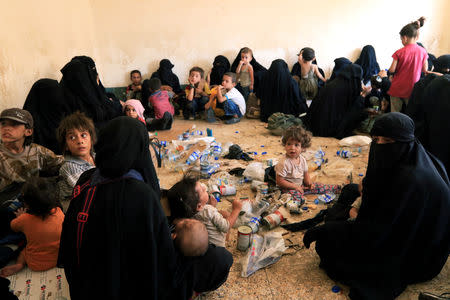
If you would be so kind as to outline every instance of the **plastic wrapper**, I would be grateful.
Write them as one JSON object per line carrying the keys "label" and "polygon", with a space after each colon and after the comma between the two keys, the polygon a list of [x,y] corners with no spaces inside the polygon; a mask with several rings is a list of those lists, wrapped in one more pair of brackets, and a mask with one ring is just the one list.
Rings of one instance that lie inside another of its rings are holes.
{"label": "plastic wrapper", "polygon": [[283,253],[286,249],[284,240],[281,232],[270,232],[262,236],[257,234],[253,234],[252,241],[251,245],[246,254],[241,260],[242,270],[241,277],[248,277],[260,269],[268,266],[277,262],[281,257]]}
{"label": "plastic wrapper", "polygon": [[263,165],[261,162],[253,162],[249,164],[243,173],[243,176],[249,178],[253,180],[256,180],[264,182],[264,178],[265,172]]}

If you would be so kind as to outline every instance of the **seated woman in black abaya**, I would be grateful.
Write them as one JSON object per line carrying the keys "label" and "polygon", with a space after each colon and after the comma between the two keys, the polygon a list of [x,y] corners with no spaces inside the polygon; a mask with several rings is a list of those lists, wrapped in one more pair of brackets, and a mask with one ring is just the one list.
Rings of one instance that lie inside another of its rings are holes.
{"label": "seated woman in black abaya", "polygon": [[[82,174],[74,189],[74,195],[64,220],[59,252],[58,265],[64,267],[72,299],[189,299],[194,291],[201,292],[215,289],[226,280],[232,261],[224,259],[223,252],[208,247],[206,228],[202,224],[186,222],[177,225],[174,232],[175,241],[172,240],[168,224],[160,203],[160,189],[149,151],[149,140],[147,131],[140,121],[127,117],[117,117],[100,130],[97,144],[95,161],[97,168],[89,170]],[[192,242],[192,234],[198,238]],[[181,251],[176,250],[175,245],[179,247]]]}
{"label": "seated woman in black abaya", "polygon": [[[320,267],[324,269],[331,278],[350,285],[350,299],[393,299],[401,294],[409,284],[430,280],[439,274],[447,260],[450,249],[450,185],[448,177],[442,164],[432,155],[427,152],[414,136],[414,122],[407,116],[400,113],[387,113],[376,120],[371,132],[373,139],[370,150],[366,176],[362,185],[362,203],[355,221],[331,221],[308,230],[304,237],[304,244],[308,249],[312,242],[316,241],[315,249],[320,257]],[[360,193],[352,192],[354,198]]]}
{"label": "seated woman in black abaya", "polygon": [[281,59],[278,59],[273,61],[268,71],[264,75],[261,82],[261,86],[257,91],[257,96],[261,101],[260,105],[261,113],[260,115],[261,121],[266,122],[272,113],[280,112],[293,115],[296,117],[307,111],[307,107],[305,99],[301,96],[298,83],[291,76],[287,65],[285,61]]}
{"label": "seated woman in black abaya", "polygon": [[62,154],[62,149],[59,149],[58,142],[56,138],[56,129],[63,118],[65,114],[64,103],[64,98],[62,90],[57,80],[47,79],[40,79],[35,82],[29,92],[23,107],[23,109],[28,111],[32,114],[34,122],[33,142],[49,149],[58,154]]}
{"label": "seated woman in black abaya", "polygon": [[95,63],[92,58],[85,56],[76,56],[61,69],[63,76],[60,82],[64,97],[64,108],[66,116],[71,114],[77,111],[84,112],[87,116],[93,120],[97,128],[102,127],[108,121],[122,114],[122,107],[121,102],[112,95],[107,94],[104,87],[101,82],[98,75]]}
{"label": "seated woman in black abaya", "polygon": [[368,116],[364,112],[365,104],[364,99],[361,95],[362,88],[361,86],[362,70],[360,66],[352,63],[346,65],[339,71],[334,79],[330,79],[310,106],[307,117],[307,122],[311,130],[315,136],[331,137],[342,138],[351,135],[353,130],[359,126],[359,124]]}

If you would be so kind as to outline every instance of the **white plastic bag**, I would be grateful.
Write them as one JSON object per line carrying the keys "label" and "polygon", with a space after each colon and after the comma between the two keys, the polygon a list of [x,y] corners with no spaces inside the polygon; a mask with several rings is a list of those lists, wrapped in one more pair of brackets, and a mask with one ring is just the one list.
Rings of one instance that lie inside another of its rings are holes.
{"label": "white plastic bag", "polygon": [[243,173],[243,176],[249,178],[253,180],[256,180],[264,182],[264,178],[265,172],[263,165],[261,162],[253,162],[249,164]]}
{"label": "white plastic bag", "polygon": [[286,249],[283,237],[281,232],[269,232],[263,236],[257,234],[253,234],[252,241],[251,245],[246,254],[241,260],[242,270],[241,277],[248,277],[258,270],[274,263],[278,261],[281,257],[283,253]]}
{"label": "white plastic bag", "polygon": [[349,147],[356,146],[368,146],[372,141],[373,140],[369,137],[368,136],[356,135],[357,136],[352,136],[344,138],[339,141],[339,145],[345,147],[345,146]]}

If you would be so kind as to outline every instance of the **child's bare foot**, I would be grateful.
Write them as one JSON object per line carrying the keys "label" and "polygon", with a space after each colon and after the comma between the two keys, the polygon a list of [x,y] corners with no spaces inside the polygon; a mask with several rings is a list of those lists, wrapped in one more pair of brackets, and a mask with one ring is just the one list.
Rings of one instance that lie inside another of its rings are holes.
{"label": "child's bare foot", "polygon": [[22,264],[18,263],[20,264],[16,264],[10,265],[5,267],[0,270],[0,275],[1,277],[5,277],[10,276],[16,273],[17,273],[24,268],[24,264]]}

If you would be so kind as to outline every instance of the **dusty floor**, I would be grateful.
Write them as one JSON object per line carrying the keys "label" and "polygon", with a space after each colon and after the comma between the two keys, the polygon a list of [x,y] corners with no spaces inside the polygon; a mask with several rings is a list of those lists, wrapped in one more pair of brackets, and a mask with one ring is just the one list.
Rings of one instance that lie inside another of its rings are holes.
{"label": "dusty floor", "polygon": [[[314,243],[310,249],[296,250],[289,248],[281,259],[273,265],[259,271],[247,278],[241,277],[241,266],[239,262],[244,254],[236,249],[237,230],[232,228],[227,248],[233,255],[234,263],[226,283],[217,290],[204,295],[201,299],[347,299],[348,287],[329,279],[325,272],[318,267],[319,258],[314,249]],[[265,127],[265,123],[255,120],[246,119],[235,125],[215,124],[209,124],[202,120],[190,121],[176,119],[172,130],[164,132],[158,132],[159,139],[169,141],[177,138],[179,134],[196,124],[196,129],[206,132],[206,128],[211,128],[217,141],[237,143],[246,151],[254,151],[258,153],[255,160],[278,159],[284,154],[284,149],[281,144],[280,137],[271,135]],[[336,152],[339,148],[337,139],[329,138],[313,138],[311,150],[316,151],[320,145],[325,152],[329,162],[319,171],[312,172],[313,180],[325,183],[338,183],[359,182],[361,175],[365,173],[368,151],[364,151],[357,157],[345,159],[336,156]],[[441,273],[431,281],[410,286],[398,299],[417,299],[419,291],[426,291],[438,294],[450,291],[450,262],[448,261]],[[162,188],[170,188],[183,174],[162,168],[157,170]],[[305,205],[310,208],[298,217],[294,215],[288,218],[287,222],[294,222],[312,217],[323,207],[314,205],[312,200],[316,197],[310,195]],[[222,170],[229,170],[235,167],[249,164],[243,161],[221,159]],[[293,243],[302,246],[303,232],[284,234],[284,240],[290,239]],[[238,196],[246,195],[254,198],[254,194],[246,183],[238,192]],[[231,203],[225,198],[218,204],[218,208],[231,209]],[[334,285],[341,286],[341,292],[336,294],[331,290]],[[287,232],[283,228],[273,229]],[[267,151],[265,155],[260,154]]]}

